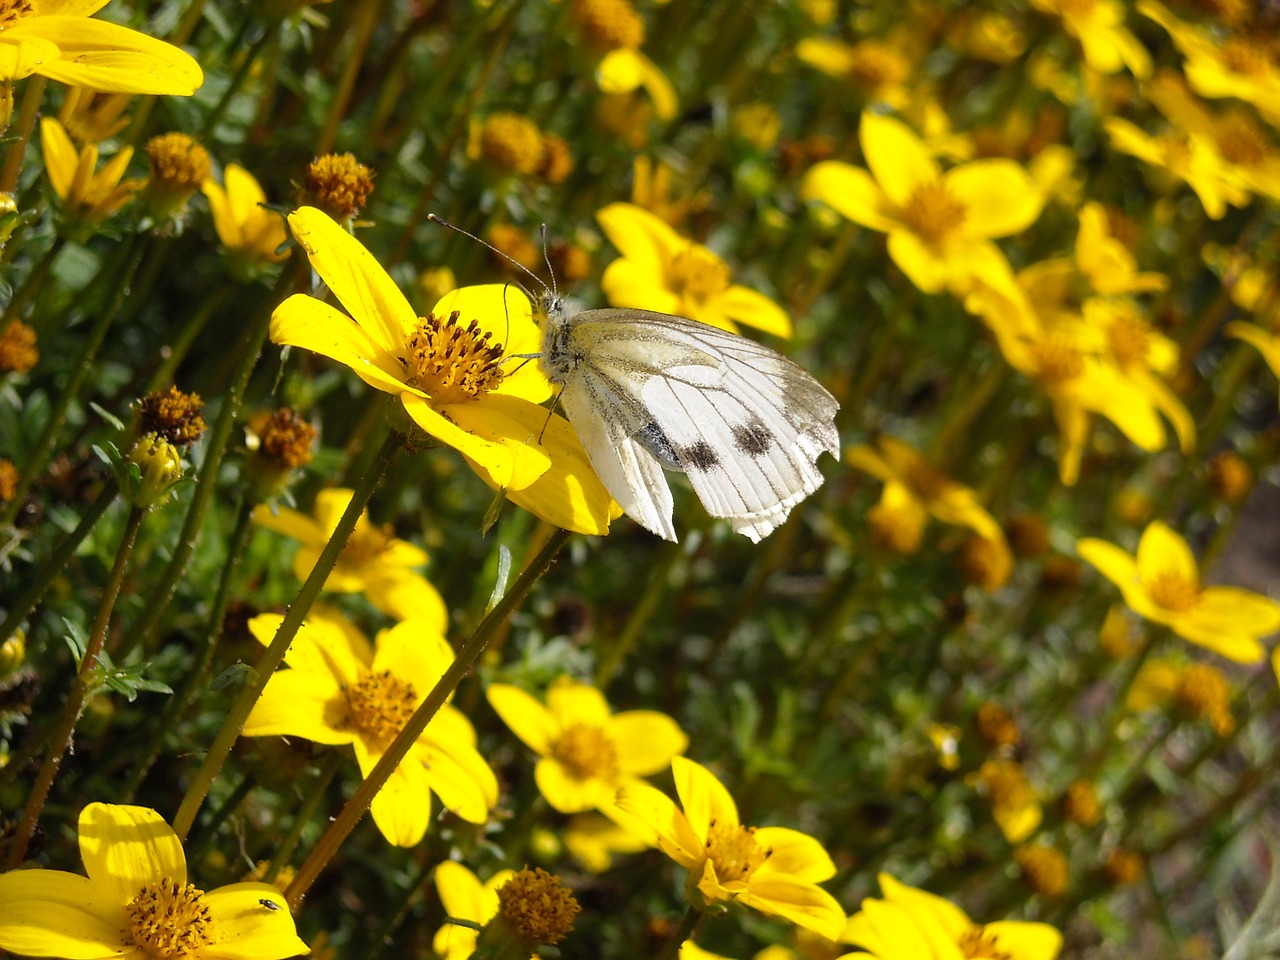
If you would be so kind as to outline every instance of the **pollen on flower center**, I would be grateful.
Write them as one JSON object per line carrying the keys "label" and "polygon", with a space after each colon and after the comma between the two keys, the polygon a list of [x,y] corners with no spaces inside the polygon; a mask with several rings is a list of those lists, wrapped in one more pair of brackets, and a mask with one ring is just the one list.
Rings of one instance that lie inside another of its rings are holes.
{"label": "pollen on flower center", "polygon": [[692,245],[673,257],[670,262],[668,275],[669,287],[683,299],[697,305],[701,305],[730,287],[730,272],[726,264],[712,252],[704,247]]}
{"label": "pollen on flower center", "polygon": [[567,727],[556,741],[552,749],[552,755],[566,767],[575,778],[582,779],[594,777],[609,779],[617,774],[618,762],[616,746],[600,727],[576,723]]}
{"label": "pollen on flower center", "polygon": [[925,183],[918,187],[903,211],[904,218],[912,230],[927,241],[937,241],[958,228],[965,220],[967,213],[966,207],[947,190],[946,186],[940,183]]}
{"label": "pollen on flower center", "polygon": [[1036,361],[1039,378],[1047,383],[1054,384],[1066,382],[1079,377],[1083,370],[1083,361],[1078,352],[1067,343],[1055,338],[1051,338],[1045,341],[1034,344],[1031,348]]}
{"label": "pollen on flower center", "polygon": [[939,497],[951,486],[951,481],[941,472],[922,460],[917,460],[909,465],[905,472],[905,481],[912,491],[927,500]]}
{"label": "pollen on flower center", "polygon": [[609,50],[622,48],[637,49],[644,44],[645,32],[643,21],[626,0],[574,0],[571,8],[575,19],[587,39],[600,50]]}
{"label": "pollen on flower center", "polygon": [[976,925],[969,928],[960,938],[958,943],[962,956],[968,960],[1012,960],[1012,953],[998,948],[998,939],[995,935],[988,932],[984,926]]}
{"label": "pollen on flower center", "polygon": [[134,944],[148,956],[160,960],[189,960],[217,942],[215,925],[202,891],[190,884],[182,886],[172,879],[164,879],[144,886],[124,908],[129,927],[128,933]]}
{"label": "pollen on flower center", "polygon": [[1270,152],[1270,145],[1264,133],[1246,116],[1238,112],[1232,112],[1222,119],[1218,127],[1216,139],[1219,151],[1226,160],[1237,165],[1250,168],[1260,167],[1266,160]]}
{"label": "pollen on flower center", "polygon": [[1144,321],[1135,316],[1119,316],[1108,327],[1108,338],[1111,350],[1118,365],[1123,369],[1142,364],[1146,359],[1152,336],[1152,330]]}
{"label": "pollen on flower center", "polygon": [[903,81],[910,70],[899,54],[890,45],[874,40],[867,40],[856,45],[852,51],[853,55],[849,72],[853,80],[866,89],[875,90],[886,85]]}
{"label": "pollen on flower center", "polygon": [[755,839],[755,828],[715,821],[710,824],[706,846],[708,855],[715,867],[717,879],[723,884],[746,881],[769,857],[773,851],[760,846]]}
{"label": "pollen on flower center", "polygon": [[1161,607],[1172,612],[1183,612],[1195,606],[1200,592],[1199,585],[1177,574],[1169,573],[1161,573],[1149,586],[1150,597]]}
{"label": "pollen on flower center", "polygon": [[419,319],[417,327],[406,343],[408,355],[405,360],[409,381],[438,402],[445,403],[474,399],[498,387],[503,380],[503,372],[499,364],[503,351],[502,344],[490,342],[491,333],[482,331],[474,318],[465,328],[458,323],[460,313],[454,310],[443,322],[432,314]]}
{"label": "pollen on flower center", "polygon": [[1222,60],[1233,73],[1249,76],[1262,76],[1269,65],[1269,59],[1263,47],[1247,38],[1231,37],[1224,42],[1221,48]]}
{"label": "pollen on flower center", "polygon": [[33,5],[32,0],[0,0],[0,32],[23,18],[33,13]]}
{"label": "pollen on flower center", "polygon": [[413,686],[400,680],[386,670],[367,674],[346,689],[349,723],[362,732],[381,740],[389,740],[402,729],[417,708],[417,697]]}

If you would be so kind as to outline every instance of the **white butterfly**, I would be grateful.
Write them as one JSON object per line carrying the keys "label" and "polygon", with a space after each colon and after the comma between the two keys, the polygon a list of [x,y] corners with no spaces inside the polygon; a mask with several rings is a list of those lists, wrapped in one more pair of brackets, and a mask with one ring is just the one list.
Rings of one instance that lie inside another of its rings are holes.
{"label": "white butterfly", "polygon": [[709,514],[730,520],[734,530],[757,542],[783,522],[793,507],[818,488],[824,479],[814,463],[823,450],[839,457],[839,440],[833,419],[839,405],[833,396],[797,364],[766,346],[691,319],[639,309],[596,309],[573,313],[559,294],[550,291],[540,298],[543,330],[539,366],[549,380],[561,386],[558,403],[577,432],[602,483],[629,517],[656,535],[675,542],[672,495],[663,469],[684,471]]}

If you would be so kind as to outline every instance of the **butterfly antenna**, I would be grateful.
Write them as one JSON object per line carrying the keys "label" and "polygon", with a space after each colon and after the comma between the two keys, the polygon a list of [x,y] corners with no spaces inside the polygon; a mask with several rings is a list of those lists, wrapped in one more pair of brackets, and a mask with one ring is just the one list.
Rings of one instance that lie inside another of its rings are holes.
{"label": "butterfly antenna", "polygon": [[[550,287],[540,278],[530,270],[509,255],[483,239],[463,229],[448,222],[433,213],[427,213],[427,219],[467,237],[485,247],[531,278],[546,291],[554,295],[555,291],[554,286]],[[538,299],[521,285],[521,289],[534,300]],[[543,228],[544,242],[544,257],[545,255],[545,224]]]}
{"label": "butterfly antenna", "polygon": [[540,227],[540,232],[544,262],[547,267],[549,276],[551,277],[551,292],[553,296],[558,296],[557,283],[553,267],[549,257],[548,230],[546,223],[542,223]]}

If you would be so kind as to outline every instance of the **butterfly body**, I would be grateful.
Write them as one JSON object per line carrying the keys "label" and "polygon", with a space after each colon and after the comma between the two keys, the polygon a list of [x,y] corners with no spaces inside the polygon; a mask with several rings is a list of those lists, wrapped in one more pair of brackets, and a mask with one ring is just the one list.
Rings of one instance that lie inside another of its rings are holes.
{"label": "butterfly body", "polygon": [[784,521],[792,508],[819,487],[823,478],[814,463],[822,451],[839,454],[839,442],[833,419],[839,404],[822,386],[794,362],[753,341],[686,318],[644,310],[613,308],[574,312],[553,292],[540,299],[544,337],[538,363],[548,379],[562,388],[558,402],[578,434],[601,481],[630,517],[658,536],[674,541],[673,500],[663,469],[684,471],[710,515],[729,519],[734,529],[757,542]]}

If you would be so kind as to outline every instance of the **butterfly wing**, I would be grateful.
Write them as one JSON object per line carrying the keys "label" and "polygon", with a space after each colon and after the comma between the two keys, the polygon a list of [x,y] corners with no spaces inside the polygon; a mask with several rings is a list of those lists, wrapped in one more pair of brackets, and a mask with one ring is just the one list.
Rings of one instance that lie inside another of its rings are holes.
{"label": "butterfly wing", "polygon": [[819,487],[823,479],[814,462],[823,450],[839,456],[839,439],[832,419],[839,406],[833,397],[802,368],[766,346],[695,321],[648,311],[604,308],[575,315],[573,337],[586,347],[578,371],[606,386],[620,407],[629,409],[622,430],[628,443],[650,453],[668,453],[686,474],[710,515],[729,519],[734,529],[757,542],[783,522],[793,507]]}

